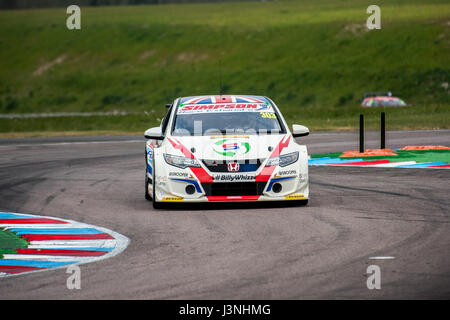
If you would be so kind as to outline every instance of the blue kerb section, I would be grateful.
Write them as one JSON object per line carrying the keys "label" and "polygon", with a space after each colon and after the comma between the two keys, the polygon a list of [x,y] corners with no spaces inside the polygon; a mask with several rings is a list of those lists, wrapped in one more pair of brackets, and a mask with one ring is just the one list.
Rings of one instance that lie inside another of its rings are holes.
{"label": "blue kerb section", "polygon": [[200,193],[202,192],[200,187],[197,181],[193,180],[184,179],[172,178],[171,179],[171,180],[176,181],[189,183],[194,185],[196,189],[196,191]]}
{"label": "blue kerb section", "polygon": [[69,234],[73,235],[80,234],[98,234],[103,233],[103,232],[93,228],[57,228],[59,229],[53,228],[11,228],[10,231],[14,232],[18,235],[29,234],[37,234],[60,235]]}
{"label": "blue kerb section", "polygon": [[287,180],[291,179],[296,178],[295,176],[293,177],[288,177],[278,178],[272,179],[269,183],[267,190],[267,192],[271,191],[272,185],[277,182],[280,181]]}
{"label": "blue kerb section", "polygon": [[17,214],[6,212],[0,212],[0,219],[23,219],[38,218],[42,218],[40,217],[29,215]]}
{"label": "blue kerb section", "polygon": [[320,158],[312,159],[308,160],[308,164],[311,165],[320,165],[331,164],[344,163],[348,163],[360,161],[365,161],[361,158],[348,160],[343,160],[339,158],[330,158],[326,157],[324,158]]}
{"label": "blue kerb section", "polygon": [[410,167],[414,168],[425,167],[433,166],[444,165],[448,163],[442,162],[432,162],[428,163],[420,163],[408,165],[401,165],[397,167]]}
{"label": "blue kerb section", "polygon": [[310,165],[326,164],[339,163],[342,161],[339,159],[332,159],[328,158],[324,159],[322,158],[318,158],[320,159],[309,160],[308,163]]}
{"label": "blue kerb section", "polygon": [[4,259],[0,259],[0,266],[7,266],[28,267],[49,268],[53,268],[76,263],[79,261],[69,261],[63,262],[49,261],[27,260],[20,260]]}

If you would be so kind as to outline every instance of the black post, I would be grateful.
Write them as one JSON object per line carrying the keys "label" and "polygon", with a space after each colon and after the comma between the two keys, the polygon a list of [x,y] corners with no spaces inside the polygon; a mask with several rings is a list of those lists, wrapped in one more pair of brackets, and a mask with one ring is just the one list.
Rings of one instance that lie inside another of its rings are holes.
{"label": "black post", "polygon": [[364,115],[362,114],[360,114],[360,139],[359,148],[359,152],[362,153],[364,152]]}
{"label": "black post", "polygon": [[380,131],[381,140],[380,149],[385,149],[385,112],[381,112],[381,122]]}

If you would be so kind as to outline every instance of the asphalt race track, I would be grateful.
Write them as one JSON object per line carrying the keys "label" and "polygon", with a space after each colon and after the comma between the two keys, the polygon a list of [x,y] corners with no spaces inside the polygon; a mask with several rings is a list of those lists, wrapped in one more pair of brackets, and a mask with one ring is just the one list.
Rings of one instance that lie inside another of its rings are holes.
{"label": "asphalt race track", "polygon": [[[154,211],[151,204],[144,199],[144,137],[85,137],[0,140],[0,210],[53,216],[101,226],[123,234],[131,240],[128,249],[115,257],[81,266],[81,290],[69,290],[66,286],[67,274],[64,269],[53,270],[0,279],[0,299],[326,299],[385,299],[450,298],[450,171],[442,169],[333,167],[310,167],[311,199],[307,207],[250,205],[183,207]],[[358,148],[358,134],[352,133],[314,133],[303,139],[311,153],[342,151]],[[435,131],[387,132],[387,147],[436,144],[449,145],[450,130]],[[368,265],[378,265],[381,271],[381,289],[369,290],[366,285]],[[370,132],[366,134],[368,148],[378,148],[378,133]],[[376,260],[372,257],[395,257],[391,259]]]}

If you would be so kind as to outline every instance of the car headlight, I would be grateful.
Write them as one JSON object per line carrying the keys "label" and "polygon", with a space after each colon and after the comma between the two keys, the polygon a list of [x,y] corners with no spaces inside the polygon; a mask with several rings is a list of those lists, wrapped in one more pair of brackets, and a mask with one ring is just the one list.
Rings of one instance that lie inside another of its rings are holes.
{"label": "car headlight", "polygon": [[200,163],[195,159],[177,156],[172,155],[168,154],[163,154],[165,160],[167,164],[180,168],[184,169],[188,167],[200,167]]}
{"label": "car headlight", "polygon": [[291,164],[296,162],[297,161],[299,156],[299,152],[295,152],[291,153],[275,157],[269,158],[265,166],[277,166],[284,167]]}

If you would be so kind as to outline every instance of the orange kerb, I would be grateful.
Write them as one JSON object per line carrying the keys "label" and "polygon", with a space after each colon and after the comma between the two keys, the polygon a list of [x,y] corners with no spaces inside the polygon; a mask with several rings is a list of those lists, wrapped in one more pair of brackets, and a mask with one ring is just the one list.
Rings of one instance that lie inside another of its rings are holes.
{"label": "orange kerb", "polygon": [[442,146],[406,146],[406,147],[399,149],[402,150],[450,150],[450,147]]}
{"label": "orange kerb", "polygon": [[390,149],[369,149],[362,153],[361,153],[357,150],[353,150],[345,151],[340,157],[339,155],[340,158],[351,157],[362,157],[383,156],[397,156],[397,154],[394,150]]}

